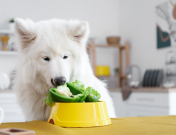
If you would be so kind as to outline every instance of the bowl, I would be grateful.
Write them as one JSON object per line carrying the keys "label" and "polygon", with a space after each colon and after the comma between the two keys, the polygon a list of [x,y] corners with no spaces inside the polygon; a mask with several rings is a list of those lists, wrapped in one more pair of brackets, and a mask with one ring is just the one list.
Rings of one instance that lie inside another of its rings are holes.
{"label": "bowl", "polygon": [[120,37],[119,36],[115,36],[113,37],[107,37],[107,42],[109,45],[112,44],[119,44],[120,42]]}
{"label": "bowl", "polygon": [[109,66],[96,66],[96,75],[99,76],[110,76],[110,71]]}
{"label": "bowl", "polygon": [[51,111],[50,116],[48,120],[48,122],[58,126],[65,127],[90,127],[99,126],[103,126],[111,124],[111,121],[108,115],[108,114],[105,102],[103,101],[98,101],[100,102],[95,102],[77,103],[60,103],[58,102],[53,105]]}

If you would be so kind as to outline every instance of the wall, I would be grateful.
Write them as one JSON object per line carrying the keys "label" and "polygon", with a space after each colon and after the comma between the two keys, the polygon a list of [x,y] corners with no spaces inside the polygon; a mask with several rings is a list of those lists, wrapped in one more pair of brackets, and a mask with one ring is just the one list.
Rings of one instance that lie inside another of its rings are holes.
{"label": "wall", "polygon": [[[1,15],[0,20],[0,28],[8,28],[7,22],[10,18],[15,17],[30,18],[36,21],[44,19],[57,18],[63,18],[67,19],[72,18],[76,18],[82,20],[87,20],[90,24],[91,32],[90,36],[98,39],[97,43],[106,43],[105,36],[114,35],[120,35],[122,38],[122,43],[129,41],[131,45],[131,64],[135,64],[139,65],[143,74],[146,69],[151,68],[164,68],[165,62],[165,56],[166,52],[176,48],[172,48],[156,49],[156,21],[155,6],[159,3],[165,2],[166,0],[114,0],[95,0],[84,1],[80,0],[68,1],[69,0],[62,1],[54,0],[50,1],[32,0],[0,0],[1,3],[0,8]],[[110,65],[112,74],[113,74],[113,69],[118,66],[118,51],[111,48],[107,49],[96,49],[97,54],[97,65]],[[10,58],[13,62],[7,62],[11,65],[6,64],[2,66],[2,60],[4,64],[6,59],[0,55],[0,71],[4,71],[8,73],[14,68],[16,58]]]}
{"label": "wall", "polygon": [[[90,0],[86,1],[80,0],[63,0],[65,1],[57,0],[12,0],[0,0],[0,11],[1,15],[0,20],[0,28],[8,28],[8,21],[9,19],[14,17],[29,18],[34,19],[32,20],[37,21],[45,19],[57,18],[70,19],[70,18],[74,19],[85,20],[89,22],[91,31],[90,37],[96,37],[98,43],[102,43],[105,44],[106,42],[106,36],[113,35],[118,35],[119,33],[119,29],[118,25],[119,21],[118,16],[119,18],[118,11],[118,0]],[[97,49],[98,56],[97,57],[97,64],[110,65],[112,71],[117,66],[117,62],[114,63],[114,55],[110,55],[118,52],[111,49],[107,50],[101,49]],[[0,55],[0,71],[3,71],[9,73],[14,67],[14,63],[6,66],[12,67],[10,69],[3,65],[3,68],[2,65],[2,60],[6,61],[7,60]]]}
{"label": "wall", "polygon": [[156,17],[155,6],[163,2],[165,2],[168,0],[120,0],[119,3],[119,9],[120,13],[119,18],[119,29],[120,35],[122,38],[122,43],[126,42],[124,41],[129,41],[131,45],[131,63],[134,64],[139,65],[141,69],[143,74],[146,69],[151,68],[164,68],[165,64],[165,56],[167,51],[171,50],[176,49],[176,48],[171,47],[157,50],[156,45]]}

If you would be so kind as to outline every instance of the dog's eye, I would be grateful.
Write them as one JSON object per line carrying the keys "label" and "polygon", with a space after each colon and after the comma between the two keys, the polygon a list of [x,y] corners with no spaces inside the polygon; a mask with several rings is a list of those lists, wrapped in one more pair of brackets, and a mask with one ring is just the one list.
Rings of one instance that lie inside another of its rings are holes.
{"label": "dog's eye", "polygon": [[50,61],[50,58],[48,57],[44,57],[42,58],[46,61]]}
{"label": "dog's eye", "polygon": [[66,54],[63,58],[63,59],[67,59],[68,57]]}

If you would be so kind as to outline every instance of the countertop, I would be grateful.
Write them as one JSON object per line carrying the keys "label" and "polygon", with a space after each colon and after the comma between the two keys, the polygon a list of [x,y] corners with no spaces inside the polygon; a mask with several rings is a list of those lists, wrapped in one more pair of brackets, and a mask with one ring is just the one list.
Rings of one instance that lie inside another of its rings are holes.
{"label": "countertop", "polygon": [[117,118],[112,118],[112,124],[107,126],[83,128],[65,128],[53,125],[43,121],[32,121],[28,122],[10,123],[3,123],[0,125],[0,129],[5,128],[10,128],[8,127],[15,128],[21,128],[35,131],[36,135],[59,135],[57,134],[66,135],[83,135],[81,134],[88,135],[175,135],[176,133],[176,116],[155,116],[151,117],[137,117]]}
{"label": "countertop", "polygon": [[[132,92],[176,92],[176,88],[154,88],[150,87],[152,88],[149,87],[148,88],[144,88],[132,89]],[[121,90],[121,88],[117,88],[113,89],[109,89],[110,92],[120,92]]]}

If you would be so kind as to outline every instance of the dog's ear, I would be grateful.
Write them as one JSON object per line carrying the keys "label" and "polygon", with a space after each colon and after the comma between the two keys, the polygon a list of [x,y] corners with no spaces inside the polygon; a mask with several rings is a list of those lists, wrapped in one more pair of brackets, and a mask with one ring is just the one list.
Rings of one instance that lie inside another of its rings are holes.
{"label": "dog's ear", "polygon": [[28,19],[26,20],[21,19],[19,18],[15,18],[15,26],[17,34],[21,43],[21,49],[25,49],[27,47],[32,43],[34,42],[37,36],[36,35],[35,29],[34,27],[34,23],[33,21]]}
{"label": "dog's ear", "polygon": [[84,21],[85,22],[80,22],[75,20],[71,20],[69,21],[68,34],[69,38],[70,38],[75,41],[85,43],[87,40],[90,32],[89,27],[89,26],[88,22]]}

